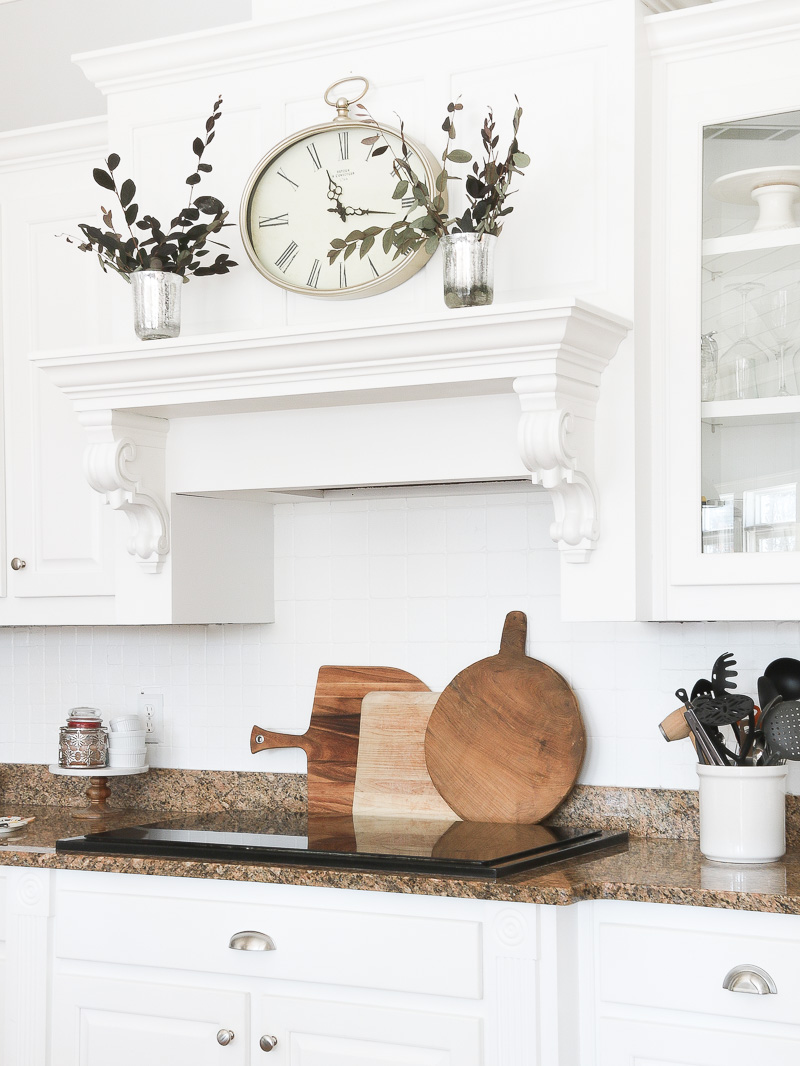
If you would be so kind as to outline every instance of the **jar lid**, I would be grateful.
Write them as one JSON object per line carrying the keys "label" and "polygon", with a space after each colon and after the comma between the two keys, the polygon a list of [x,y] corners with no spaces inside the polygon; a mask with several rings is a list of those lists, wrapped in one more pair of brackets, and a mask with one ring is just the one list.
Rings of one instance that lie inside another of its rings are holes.
{"label": "jar lid", "polygon": [[88,726],[98,726],[102,721],[102,717],[98,708],[90,707],[74,707],[69,710],[67,719],[68,725],[74,726],[78,724]]}

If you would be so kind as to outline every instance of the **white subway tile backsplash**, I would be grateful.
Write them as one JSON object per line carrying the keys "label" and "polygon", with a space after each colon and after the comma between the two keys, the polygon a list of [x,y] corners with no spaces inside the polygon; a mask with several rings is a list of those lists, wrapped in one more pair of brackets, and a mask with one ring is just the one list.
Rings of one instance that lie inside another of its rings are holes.
{"label": "white subway tile backsplash", "polygon": [[[658,722],[677,706],[674,691],[710,674],[715,657],[730,649],[739,663],[739,690],[754,693],[757,678],[770,658],[800,653],[800,623],[569,623],[559,619],[559,563],[549,533],[553,510],[545,493],[365,498],[358,497],[280,505],[275,507],[276,621],[274,625],[0,628],[0,681],[7,709],[0,719],[0,760],[47,762],[55,760],[58,728],[70,706],[98,705],[106,716],[135,709],[140,687],[160,688],[164,696],[164,738],[150,753],[154,766],[304,772],[305,756],[298,748],[249,754],[252,725],[301,734],[307,727],[318,669],[326,663],[396,666],[410,671],[438,692],[466,665],[497,652],[505,613],[524,609],[529,623],[528,652],[560,672],[576,690],[587,729],[588,749],[580,780],[590,784],[696,788],[693,752],[688,742],[665,744],[657,730]],[[800,794],[800,766],[790,768],[789,790]]]}

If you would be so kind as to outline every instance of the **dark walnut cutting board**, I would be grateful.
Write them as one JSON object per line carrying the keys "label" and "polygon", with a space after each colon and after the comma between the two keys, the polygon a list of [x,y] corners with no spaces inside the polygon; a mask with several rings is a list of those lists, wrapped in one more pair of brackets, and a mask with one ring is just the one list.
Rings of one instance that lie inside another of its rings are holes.
{"label": "dark walnut cutting board", "polygon": [[440,696],[432,712],[425,735],[425,758],[432,781],[446,802],[462,819],[480,822],[538,822],[560,805],[575,783],[585,752],[585,732],[576,697],[563,677],[547,665],[524,654],[528,620],[522,612],[510,612],[506,618],[498,654],[479,661],[459,673]]}
{"label": "dark walnut cutting board", "polygon": [[267,749],[297,747],[306,751],[308,763],[308,799],[309,813],[325,813],[348,814],[352,812],[359,744],[361,702],[365,694],[376,691],[429,691],[427,686],[415,676],[403,670],[387,667],[324,666],[319,669],[309,728],[304,735],[271,732],[258,726],[253,727],[250,744],[252,753]]}

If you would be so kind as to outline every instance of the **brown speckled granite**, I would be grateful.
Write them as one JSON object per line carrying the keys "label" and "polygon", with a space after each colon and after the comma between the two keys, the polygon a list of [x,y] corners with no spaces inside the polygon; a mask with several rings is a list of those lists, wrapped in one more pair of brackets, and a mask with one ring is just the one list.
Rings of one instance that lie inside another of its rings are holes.
{"label": "brown speckled granite", "polygon": [[[111,779],[109,806],[117,809],[149,811],[275,810],[305,811],[307,807],[306,775],[257,772],[195,770],[152,768],[145,774]],[[45,764],[0,764],[0,794],[5,802],[39,806],[81,807],[86,805],[87,778],[52,775]]]}
{"label": "brown speckled granite", "polygon": [[[792,849],[781,862],[750,866],[714,863],[702,858],[695,840],[632,839],[629,846],[619,846],[602,853],[566,861],[543,870],[492,882],[426,877],[409,874],[383,874],[250,864],[56,854],[53,846],[58,838],[85,832],[85,824],[73,819],[68,811],[44,807],[19,812],[36,815],[36,821],[18,833],[0,839],[0,865],[233,880],[254,882],[561,905],[592,899],[604,899],[662,903],[792,914],[800,914],[800,851]],[[104,827],[136,822],[137,814],[116,812],[105,821]]]}

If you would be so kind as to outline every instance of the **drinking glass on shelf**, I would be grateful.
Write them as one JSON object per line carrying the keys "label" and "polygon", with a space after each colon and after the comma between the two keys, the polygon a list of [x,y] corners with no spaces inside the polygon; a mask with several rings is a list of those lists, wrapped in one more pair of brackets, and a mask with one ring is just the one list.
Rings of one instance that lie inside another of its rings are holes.
{"label": "drinking glass on shelf", "polygon": [[715,339],[716,330],[701,335],[701,401],[711,401],[715,399],[718,369],[718,345]]}
{"label": "drinking glass on shelf", "polygon": [[721,354],[719,358],[716,399],[750,399],[769,394],[768,379],[769,360],[765,352],[751,338],[749,331],[751,309],[748,302],[750,294],[763,287],[752,283],[730,286],[741,297],[738,315],[737,340]]}
{"label": "drinking glass on shelf", "polygon": [[793,395],[797,392],[795,376],[787,377],[786,352],[791,342],[796,341],[800,332],[800,283],[789,283],[773,290],[752,300],[753,307],[768,331],[775,351],[778,367],[778,396]]}

